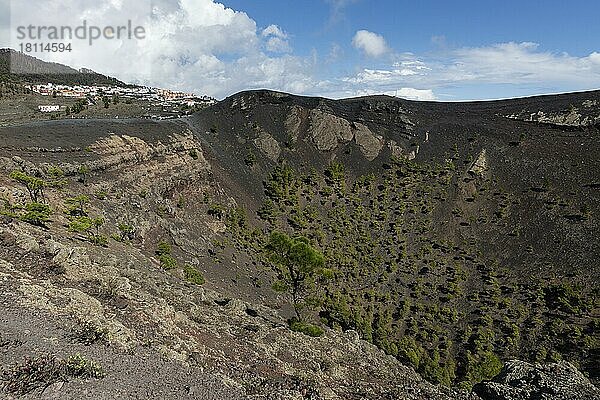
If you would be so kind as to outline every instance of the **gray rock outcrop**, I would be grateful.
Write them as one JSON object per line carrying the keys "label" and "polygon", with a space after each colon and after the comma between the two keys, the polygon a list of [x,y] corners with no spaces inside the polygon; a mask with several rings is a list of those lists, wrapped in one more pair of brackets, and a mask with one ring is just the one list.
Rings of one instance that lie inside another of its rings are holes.
{"label": "gray rock outcrop", "polygon": [[371,161],[379,155],[385,143],[382,137],[372,132],[366,125],[356,122],[352,122],[323,111],[316,109],[311,111],[310,118],[309,135],[318,150],[326,152],[335,150],[341,144],[345,144],[354,140],[365,158]]}
{"label": "gray rock outcrop", "polygon": [[348,143],[353,139],[354,135],[350,122],[345,119],[337,117],[331,114],[316,109],[311,111],[310,118],[309,134],[318,150],[323,151],[332,151],[341,143]]}
{"label": "gray rock outcrop", "polygon": [[254,139],[254,143],[259,150],[267,156],[270,160],[274,162],[278,159],[281,152],[280,146],[277,140],[272,137],[269,133],[263,131],[259,134],[258,138]]}
{"label": "gray rock outcrop", "polygon": [[361,151],[364,156],[370,161],[376,158],[379,154],[384,145],[384,141],[382,137],[374,134],[368,127],[364,125],[359,123],[355,123],[355,132],[354,134],[355,140]]}
{"label": "gray rock outcrop", "polygon": [[491,381],[478,384],[473,389],[483,400],[600,400],[600,389],[596,388],[588,379],[571,364],[565,361],[551,364],[533,364],[522,361],[514,360],[506,363],[505,367],[499,375]]}
{"label": "gray rock outcrop", "polygon": [[487,156],[486,149],[483,149],[480,153],[477,158],[472,164],[468,171],[469,174],[473,176],[482,176],[488,168]]}

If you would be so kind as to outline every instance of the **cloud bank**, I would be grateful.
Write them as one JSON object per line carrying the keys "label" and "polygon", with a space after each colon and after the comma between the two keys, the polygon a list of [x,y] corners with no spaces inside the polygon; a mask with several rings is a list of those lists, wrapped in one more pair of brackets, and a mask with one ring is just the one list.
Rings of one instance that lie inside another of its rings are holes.
{"label": "cloud bank", "polygon": [[[304,94],[314,84],[312,74],[314,67],[312,58],[293,56],[288,34],[276,24],[260,29],[254,20],[245,13],[228,8],[214,0],[174,0],[132,1],[114,0],[103,2],[84,0],[58,0],[51,2],[43,0],[32,0],[27,5],[15,6],[11,9],[13,26],[30,24],[43,25],[66,25],[77,26],[84,20],[96,25],[123,25],[129,18],[137,25],[145,26],[147,33],[146,39],[138,42],[124,40],[118,41],[97,41],[92,47],[75,41],[73,53],[43,54],[44,59],[79,67],[87,67],[129,82],[158,86],[206,94],[221,98],[241,90],[256,88],[270,88]],[[63,10],[69,10],[67,17]]]}
{"label": "cloud bank", "polygon": [[[69,54],[45,54],[45,59],[79,67],[87,67],[129,82],[195,92],[222,98],[242,90],[264,88],[309,95],[317,95],[337,98],[380,93],[421,100],[457,99],[457,89],[504,85],[519,89],[554,91],[588,89],[600,86],[600,51],[581,56],[544,51],[539,44],[528,42],[501,43],[478,47],[458,47],[438,46],[434,52],[422,55],[403,52],[410,49],[394,49],[382,35],[365,30],[358,31],[345,42],[334,43],[320,54],[314,49],[309,55],[297,55],[294,49],[294,37],[287,32],[285,27],[274,24],[260,26],[246,13],[228,8],[216,0],[112,0],[103,2],[88,0],[32,0],[10,9],[11,22],[76,25],[85,20],[98,24],[120,25],[129,18],[147,29],[147,39],[137,42],[122,40],[108,41],[92,46],[77,44],[77,50]],[[355,0],[325,0],[330,4],[332,16],[340,19],[344,10]],[[7,23],[0,26],[0,46],[7,47]],[[8,10],[8,0],[0,0],[0,11]],[[0,12],[0,21],[8,21],[7,12]]]}
{"label": "cloud bank", "polygon": [[364,54],[370,57],[379,57],[387,53],[389,50],[388,46],[383,36],[377,34],[366,30],[360,30],[356,32],[352,41],[352,45],[356,48],[364,52]]}
{"label": "cloud bank", "polygon": [[[488,85],[492,87],[502,86],[547,88],[548,91],[561,91],[564,86],[573,90],[581,90],[595,88],[600,88],[600,53],[594,52],[586,56],[577,57],[566,54],[540,51],[539,44],[528,42],[517,43],[510,42],[481,47],[464,47],[444,51],[441,57],[430,58],[411,55],[397,56],[399,60],[379,69],[361,68],[355,73],[340,79],[347,87],[345,92],[359,91],[365,88],[382,93],[390,93],[402,87],[413,87],[430,90],[436,97],[450,88]],[[420,99],[430,99],[428,94]]]}

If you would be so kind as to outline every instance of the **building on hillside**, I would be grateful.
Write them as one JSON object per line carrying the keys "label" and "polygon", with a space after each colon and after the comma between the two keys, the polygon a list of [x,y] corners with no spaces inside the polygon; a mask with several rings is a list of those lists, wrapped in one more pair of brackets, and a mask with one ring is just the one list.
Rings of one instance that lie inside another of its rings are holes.
{"label": "building on hillside", "polygon": [[58,105],[39,105],[38,108],[39,111],[45,113],[53,112],[57,112],[60,111],[60,106]]}

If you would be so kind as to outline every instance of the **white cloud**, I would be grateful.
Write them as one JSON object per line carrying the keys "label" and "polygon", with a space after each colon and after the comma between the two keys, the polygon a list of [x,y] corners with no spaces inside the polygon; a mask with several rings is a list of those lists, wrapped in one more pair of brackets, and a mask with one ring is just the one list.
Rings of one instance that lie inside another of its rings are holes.
{"label": "white cloud", "polygon": [[330,48],[329,53],[326,59],[326,63],[332,63],[337,61],[343,58],[344,54],[344,50],[343,49],[340,45],[336,43],[332,43]]}
{"label": "white cloud", "polygon": [[269,38],[265,46],[268,51],[274,53],[290,53],[292,50],[288,42],[288,41],[282,39],[277,37],[272,37],[270,38]]}
{"label": "white cloud", "polygon": [[421,73],[418,68],[404,66],[399,64],[395,64],[392,66],[397,68],[386,70],[375,70],[366,68],[354,76],[342,78],[343,81],[356,84],[362,84],[392,82],[405,77],[422,74]]}
{"label": "white cloud", "polygon": [[276,25],[270,25],[262,31],[261,36],[267,39],[265,46],[268,51],[275,53],[288,53],[292,51],[291,47],[288,41],[288,34],[284,32],[281,28]]}
{"label": "white cloud", "polygon": [[[461,48],[445,51],[442,57],[421,59],[415,56],[404,55],[403,60],[393,63],[388,68],[363,68],[353,74],[330,82],[329,87],[344,87],[344,93],[367,91],[371,93],[391,94],[398,88],[418,87],[438,93],[450,88],[491,85],[506,85],[519,88],[528,87],[543,87],[550,91],[557,91],[588,89],[600,87],[600,53],[594,52],[587,56],[577,57],[562,53],[540,52],[538,44],[527,42],[519,43],[509,42],[474,48]],[[408,91],[401,96],[409,98],[413,95]],[[427,94],[419,94],[421,99],[427,99]],[[340,90],[333,89],[337,94]]]}
{"label": "white cloud", "polygon": [[330,14],[328,24],[331,27],[336,24],[345,19],[345,9],[350,5],[357,2],[359,0],[325,0],[330,6]]}
{"label": "white cloud", "polygon": [[395,92],[395,96],[411,100],[430,101],[438,100],[434,94],[433,90],[427,89],[403,88],[401,88]]}
{"label": "white cloud", "polygon": [[585,57],[574,57],[565,53],[557,54],[549,52],[539,51],[539,44],[528,42],[517,43],[510,42],[483,47],[458,49],[453,52],[453,64],[442,66],[441,78],[450,78],[454,80],[502,84],[565,82],[579,82],[600,83],[600,63],[596,62],[600,54],[593,53]]}
{"label": "white cloud", "polygon": [[389,52],[388,46],[383,36],[377,34],[369,31],[363,30],[358,30],[352,40],[352,45],[356,48],[364,52],[367,56],[374,57],[379,57]]}
{"label": "white cloud", "polygon": [[425,101],[433,101],[437,100],[437,98],[432,90],[428,89],[419,89],[407,87],[403,87],[396,90],[380,91],[369,89],[360,90],[356,91],[356,96],[384,95],[393,96],[410,100]]}
{"label": "white cloud", "polygon": [[282,31],[280,27],[276,25],[272,24],[273,25],[270,25],[262,31],[262,35],[263,37],[274,36],[283,39],[287,39],[288,35]]}
{"label": "white cloud", "polygon": [[596,52],[594,52],[589,55],[589,57],[590,61],[595,64],[600,64],[600,53]]}
{"label": "white cloud", "polygon": [[[144,0],[133,2],[118,0],[101,2],[89,0],[58,0],[51,2],[44,0],[32,0],[26,5],[12,7],[12,21],[21,21],[25,24],[50,25],[79,25],[83,19],[94,25],[121,25],[129,19],[146,28],[147,38],[138,42],[126,40],[102,40],[90,47],[85,43],[73,43],[76,50],[68,54],[44,54],[44,59],[79,67],[88,67],[126,81],[195,92],[222,98],[241,90],[256,88],[270,88],[302,93],[312,86],[313,59],[309,57],[298,57],[288,54],[292,50],[288,41],[288,34],[274,24],[260,31],[255,21],[245,13],[228,8],[214,0]],[[70,10],[66,16],[63,10]]]}

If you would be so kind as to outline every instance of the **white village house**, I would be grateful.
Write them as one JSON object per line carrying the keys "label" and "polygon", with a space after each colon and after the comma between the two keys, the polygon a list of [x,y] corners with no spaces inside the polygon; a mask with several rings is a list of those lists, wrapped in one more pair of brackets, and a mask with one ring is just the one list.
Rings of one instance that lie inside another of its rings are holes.
{"label": "white village house", "polygon": [[41,112],[47,113],[52,112],[56,112],[60,111],[60,106],[58,105],[39,105],[37,109]]}

